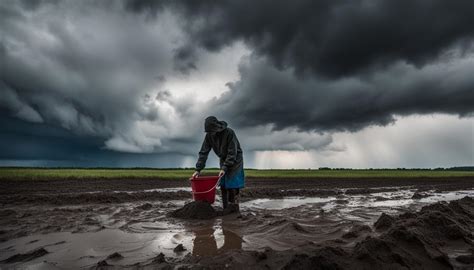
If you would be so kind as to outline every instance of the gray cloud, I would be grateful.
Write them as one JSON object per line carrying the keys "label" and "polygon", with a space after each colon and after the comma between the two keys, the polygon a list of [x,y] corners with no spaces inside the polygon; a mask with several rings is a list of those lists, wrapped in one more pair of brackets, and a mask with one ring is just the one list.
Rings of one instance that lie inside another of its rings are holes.
{"label": "gray cloud", "polygon": [[387,0],[379,1],[367,1],[363,0],[351,1],[328,0],[322,1],[303,0],[299,1],[225,1],[161,1],[125,0],[126,6],[131,11],[152,14],[168,8],[183,16],[186,30],[191,37],[189,41],[214,52],[238,40],[244,40],[257,53],[270,59],[273,64],[280,68],[291,67],[296,72],[302,74],[310,72],[331,77],[339,77],[390,66],[393,62],[404,61],[420,67],[435,60],[453,47],[471,50],[474,32],[471,21],[474,16],[474,3],[468,0],[454,1],[412,1],[408,0],[396,1]]}
{"label": "gray cloud", "polygon": [[334,151],[331,145],[333,142],[333,137],[329,134],[320,134],[309,132],[303,132],[293,129],[275,130],[274,125],[260,125],[248,128],[239,129],[239,138],[246,151],[303,151],[311,149],[312,150],[323,150]]}
{"label": "gray cloud", "polygon": [[[171,76],[174,72],[173,52],[179,47],[180,31],[174,25],[174,17],[165,14],[153,22],[148,22],[147,19],[124,12],[120,3],[112,1],[107,6],[93,2],[61,1],[56,3],[24,2],[5,1],[0,4],[1,14],[6,15],[1,18],[2,39],[0,40],[2,71],[0,87],[1,93],[0,106],[9,110],[11,114],[28,121],[44,122],[65,128],[76,133],[102,137],[106,141],[105,146],[114,150],[133,152],[148,152],[173,151],[172,138],[168,136],[162,120],[169,117],[169,111],[158,107],[149,96],[155,96],[164,82],[166,76]],[[155,130],[145,132],[146,128]]]}
{"label": "gray cloud", "polygon": [[175,64],[174,68],[184,74],[189,74],[191,70],[196,70],[197,68],[195,63],[197,60],[197,56],[195,51],[195,47],[188,45],[189,46],[185,46],[175,49],[174,54],[174,62]]}
{"label": "gray cloud", "polygon": [[399,62],[387,69],[364,76],[355,76],[334,80],[317,77],[301,78],[295,75],[292,69],[280,70],[269,64],[265,59],[251,57],[242,63],[240,69],[241,79],[229,85],[230,90],[214,103],[227,118],[233,119],[238,126],[252,126],[272,123],[276,129],[295,127],[302,130],[331,131],[340,131],[344,130],[355,131],[371,125],[386,125],[394,121],[394,115],[441,113],[457,114],[461,116],[470,116],[474,110],[474,78],[470,75],[474,73],[474,57],[449,62],[427,65],[420,69],[412,65]]}

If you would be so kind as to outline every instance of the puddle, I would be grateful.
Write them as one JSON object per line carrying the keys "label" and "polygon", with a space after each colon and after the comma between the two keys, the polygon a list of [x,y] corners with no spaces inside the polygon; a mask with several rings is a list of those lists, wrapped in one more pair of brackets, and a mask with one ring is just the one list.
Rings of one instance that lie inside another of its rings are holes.
{"label": "puddle", "polygon": [[[106,229],[95,232],[77,233],[63,232],[33,235],[14,239],[0,243],[0,262],[14,255],[27,253],[39,248],[45,248],[48,253],[31,261],[8,264],[9,267],[35,269],[58,267],[63,269],[93,267],[100,261],[106,259],[110,255],[116,252],[121,254],[124,258],[108,259],[107,263],[115,265],[129,265],[139,262],[149,261],[156,257],[161,252],[167,257],[181,258],[190,253],[195,256],[211,256],[227,250],[242,249],[245,242],[239,233],[232,229],[223,227],[221,219],[195,224],[180,225],[167,223],[163,221],[151,222],[138,222],[128,226],[126,231],[118,229]],[[176,253],[173,249],[179,244],[183,245],[184,250]]]}
{"label": "puddle", "polygon": [[242,249],[246,246],[242,236],[240,236],[240,233],[233,230],[222,225],[222,220],[218,219],[213,223],[209,223],[196,227],[187,227],[193,233],[194,237],[192,244],[192,248],[191,252],[193,256],[200,256],[202,257],[215,255],[219,253],[224,251],[238,249]]}
{"label": "puddle", "polygon": [[[89,267],[94,265],[99,261],[116,252],[120,253],[124,258],[113,261],[121,265],[145,261],[151,259],[161,252],[169,256],[176,256],[173,252],[173,248],[181,242],[187,249],[191,248],[190,237],[182,237],[183,232],[139,233],[129,233],[115,229],[106,229],[98,232],[80,233],[75,234],[68,232],[51,233],[46,235],[35,235],[24,237],[1,243],[0,247],[3,251],[0,260],[3,260],[18,253],[24,253],[42,247],[44,247],[49,253],[45,255],[28,262],[26,264],[32,264],[45,261],[50,262],[54,262],[55,266],[63,268],[72,268]],[[9,250],[4,250],[4,248],[13,245],[15,249]]]}
{"label": "puddle", "polygon": [[459,190],[461,191],[456,191],[441,193],[435,193],[431,196],[425,198],[419,199],[420,202],[428,204],[433,203],[440,201],[448,201],[460,199],[466,196],[473,197],[474,197],[474,190]]}
{"label": "puddle", "polygon": [[336,199],[335,197],[288,197],[281,199],[258,199],[245,202],[240,204],[243,209],[257,209],[278,210],[302,206],[302,205],[320,203],[328,202],[332,201]]}
{"label": "puddle", "polygon": [[[192,191],[191,187],[175,187],[171,188],[159,188],[153,189],[137,190],[133,191],[121,190],[117,190],[108,191],[106,192],[116,193],[114,194],[122,193],[131,194],[147,192],[173,192],[177,192],[181,191],[190,192]],[[86,194],[100,194],[105,192],[103,191],[88,191],[86,192],[73,192],[70,194],[77,194],[75,195]],[[36,195],[49,195],[51,194],[41,193],[36,193]]]}
{"label": "puddle", "polygon": [[165,192],[163,193],[170,192],[177,192],[181,191],[190,192],[192,191],[191,187],[175,187],[173,188],[164,188],[150,189],[134,191],[113,191],[113,193],[123,193],[132,194],[146,192]]}

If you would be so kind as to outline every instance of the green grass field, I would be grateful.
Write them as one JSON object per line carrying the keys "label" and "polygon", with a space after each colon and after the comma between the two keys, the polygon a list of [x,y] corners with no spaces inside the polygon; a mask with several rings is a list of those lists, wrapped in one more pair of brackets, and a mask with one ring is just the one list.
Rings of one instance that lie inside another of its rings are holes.
{"label": "green grass field", "polygon": [[[75,178],[79,179],[102,178],[134,178],[139,179],[146,178],[169,179],[188,179],[193,172],[193,169],[74,169],[68,168],[64,169],[58,168],[0,168],[0,179],[28,179],[35,180],[56,179]],[[263,178],[362,178],[366,177],[389,178],[395,177],[399,178],[416,177],[474,177],[474,171],[427,170],[394,170],[384,169],[362,170],[267,170],[245,169],[246,177]],[[217,169],[208,169],[203,171],[203,174],[211,175],[219,173]]]}

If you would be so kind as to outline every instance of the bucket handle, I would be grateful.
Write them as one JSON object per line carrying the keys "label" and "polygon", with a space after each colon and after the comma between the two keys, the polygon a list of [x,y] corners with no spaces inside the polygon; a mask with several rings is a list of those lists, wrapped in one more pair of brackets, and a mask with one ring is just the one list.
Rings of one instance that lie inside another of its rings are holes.
{"label": "bucket handle", "polygon": [[219,177],[217,182],[215,186],[210,189],[206,191],[197,192],[193,191],[191,192],[194,194],[202,194],[210,192],[218,186],[222,177],[223,176]]}

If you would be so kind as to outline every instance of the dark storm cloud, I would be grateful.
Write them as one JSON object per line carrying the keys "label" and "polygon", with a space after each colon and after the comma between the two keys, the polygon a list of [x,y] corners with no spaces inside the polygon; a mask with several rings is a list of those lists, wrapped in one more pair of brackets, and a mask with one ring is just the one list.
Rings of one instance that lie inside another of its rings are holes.
{"label": "dark storm cloud", "polygon": [[278,129],[296,127],[302,130],[331,131],[355,131],[371,125],[386,125],[394,122],[394,115],[442,113],[457,114],[461,116],[470,116],[474,110],[474,60],[460,60],[454,63],[448,63],[426,66],[422,69],[418,69],[414,66],[400,63],[386,70],[361,77],[355,76],[337,80],[318,78],[299,78],[290,70],[278,70],[263,59],[252,57],[241,64],[240,70],[241,78],[238,82],[229,84],[230,91],[214,102],[213,106],[229,119],[233,119],[234,123],[240,126],[253,126],[271,123]]}
{"label": "dark storm cloud", "polygon": [[151,167],[170,168],[178,166],[183,163],[183,155],[172,153],[167,153],[166,155],[154,154],[144,154],[122,153],[103,148],[103,138],[87,136],[81,136],[63,128],[54,125],[33,123],[22,121],[16,118],[5,116],[8,113],[0,109],[0,125],[3,129],[0,133],[0,166],[20,166],[75,167]]}
{"label": "dark storm cloud", "polygon": [[184,74],[185,74],[189,75],[190,71],[198,69],[197,68],[195,63],[197,60],[197,56],[195,51],[195,47],[189,45],[187,46],[181,47],[174,50],[174,68]]}
{"label": "dark storm cloud", "polygon": [[453,1],[435,0],[431,1],[389,0],[376,1],[364,0],[353,1],[333,0],[315,1],[311,0],[291,1],[253,1],[249,0],[233,1],[157,1],[129,0],[124,2],[128,9],[137,12],[155,13],[168,8],[183,15],[186,29],[191,36],[190,41],[212,51],[216,51],[238,40],[244,40],[257,54],[268,57],[278,68],[291,67],[298,73],[310,72],[333,77],[345,76],[375,68],[386,67],[397,61],[405,61],[420,67],[435,60],[454,46],[461,46],[466,50],[471,50],[474,31],[472,20],[474,16],[474,2],[469,0]]}
{"label": "dark storm cloud", "polygon": [[[131,117],[128,112],[135,111],[141,93],[151,82],[159,69],[156,63],[161,61],[164,57],[157,48],[147,45],[148,40],[136,41],[132,31],[126,36],[121,36],[121,32],[127,30],[127,23],[118,21],[114,15],[107,17],[112,21],[116,21],[118,28],[107,24],[97,25],[96,36],[87,36],[86,28],[98,22],[84,20],[70,10],[62,10],[75,7],[65,5],[52,8],[44,7],[44,12],[53,16],[31,18],[24,16],[5,18],[2,27],[4,35],[1,41],[4,52],[2,58],[2,93],[7,93],[18,101],[19,107],[30,107],[35,111],[41,112],[41,117],[56,123],[78,131],[97,133],[104,135],[110,134],[113,122]],[[26,12],[13,4],[9,6],[5,3],[2,9],[8,9],[21,15]],[[68,20],[75,21],[74,30],[64,22]],[[95,15],[109,16],[99,9]],[[137,72],[141,73],[142,78],[132,75]],[[58,16],[56,12],[62,12],[64,17]],[[108,35],[108,39],[102,38],[101,34]],[[11,101],[5,105],[12,105]],[[121,31],[118,27],[123,27]]]}
{"label": "dark storm cloud", "polygon": [[0,135],[0,147],[2,150],[0,154],[0,160],[59,160],[78,161],[89,158],[92,153],[100,152],[102,142],[101,138],[85,137],[76,135],[66,130],[53,125],[32,123],[27,122],[11,117],[5,116],[6,112],[2,110],[2,116],[0,116],[0,124],[2,128]]}
{"label": "dark storm cloud", "polygon": [[157,19],[152,22],[124,11],[120,2],[70,1],[1,1],[0,6],[0,30],[2,34],[0,41],[1,78],[0,85],[0,108],[8,109],[8,114],[28,121],[55,125],[79,134],[102,137],[108,148],[121,151],[140,152],[171,151],[182,151],[183,147],[174,149],[172,139],[162,137],[166,132],[166,128],[157,129],[156,133],[149,131],[145,133],[143,129],[163,125],[159,120],[168,117],[169,113],[160,110],[151,97],[156,95],[166,76],[173,73],[173,65],[183,70],[192,68],[192,64],[181,59],[183,54],[178,52],[174,61],[173,55],[180,47],[175,44],[179,38],[179,31],[173,24],[173,20],[170,16]]}

